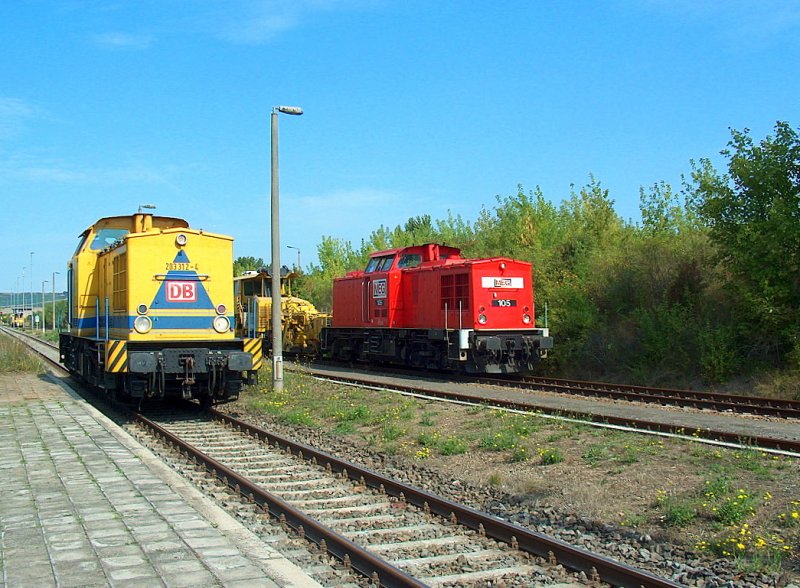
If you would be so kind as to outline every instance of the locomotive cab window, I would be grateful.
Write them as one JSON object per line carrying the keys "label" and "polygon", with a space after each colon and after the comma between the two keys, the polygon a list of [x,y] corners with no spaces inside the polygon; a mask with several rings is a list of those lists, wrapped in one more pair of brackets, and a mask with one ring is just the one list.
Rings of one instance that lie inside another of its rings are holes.
{"label": "locomotive cab window", "polygon": [[396,256],[392,255],[391,256],[387,256],[383,259],[378,271],[389,271]]}
{"label": "locomotive cab window", "polygon": [[256,296],[263,297],[267,297],[271,296],[271,285],[270,280],[257,277],[252,277],[242,280],[235,280],[234,293],[236,297],[251,297]]}
{"label": "locomotive cab window", "polygon": [[381,258],[374,257],[369,259],[367,266],[365,270],[366,273],[370,273],[376,271],[376,267],[379,265]]}
{"label": "locomotive cab window", "polygon": [[98,230],[90,246],[90,250],[101,250],[119,241],[129,232],[127,229],[117,228],[104,228],[99,230]]}
{"label": "locomotive cab window", "polygon": [[390,269],[395,257],[393,254],[388,256],[376,257],[370,258],[367,266],[364,273],[369,273],[381,271],[387,271]]}
{"label": "locomotive cab window", "polygon": [[245,296],[261,295],[261,282],[256,280],[251,280],[242,282],[242,289]]}
{"label": "locomotive cab window", "polygon": [[398,268],[413,268],[418,267],[421,263],[423,257],[419,254],[403,254],[400,259],[398,263]]}

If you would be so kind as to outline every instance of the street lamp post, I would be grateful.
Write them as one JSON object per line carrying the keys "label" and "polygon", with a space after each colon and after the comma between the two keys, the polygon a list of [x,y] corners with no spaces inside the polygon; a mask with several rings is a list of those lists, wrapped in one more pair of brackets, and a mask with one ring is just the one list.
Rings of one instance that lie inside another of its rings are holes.
{"label": "street lamp post", "polygon": [[299,248],[289,245],[287,245],[287,248],[296,250],[297,252],[297,270],[299,273],[301,265],[300,257],[301,253]]}
{"label": "street lamp post", "polygon": [[42,280],[41,300],[41,304],[42,310],[41,315],[42,329],[42,333],[45,333],[46,329],[45,327],[44,312],[44,298],[45,292],[44,288],[45,284],[49,282],[48,280]]}
{"label": "street lamp post", "polygon": [[35,330],[33,309],[34,301],[34,291],[33,286],[34,282],[33,277],[33,258],[34,252],[30,252],[30,282],[31,288],[30,286],[31,298],[31,330]]}
{"label": "street lamp post", "polygon": [[24,330],[25,324],[24,314],[25,306],[25,275],[26,267],[22,267],[22,287],[21,291],[22,297],[21,303],[20,328]]}
{"label": "street lamp post", "polygon": [[56,321],[55,298],[55,276],[60,274],[60,272],[56,271],[52,273],[52,280],[51,284],[52,290],[52,326],[54,332],[56,329]]}
{"label": "street lamp post", "polygon": [[273,371],[272,382],[274,392],[281,392],[283,388],[282,325],[281,317],[282,317],[280,282],[280,248],[279,225],[279,176],[278,153],[278,114],[303,115],[303,108],[291,106],[277,106],[272,108],[271,119],[271,280],[272,307],[271,312],[272,338]]}

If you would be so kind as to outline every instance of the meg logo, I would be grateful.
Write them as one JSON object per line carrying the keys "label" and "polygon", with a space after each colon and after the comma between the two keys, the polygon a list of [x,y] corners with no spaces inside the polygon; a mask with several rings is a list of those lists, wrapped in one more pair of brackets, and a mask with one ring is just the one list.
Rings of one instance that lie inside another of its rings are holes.
{"label": "meg logo", "polygon": [[170,281],[166,283],[166,298],[168,302],[197,302],[197,282]]}
{"label": "meg logo", "polygon": [[519,289],[524,287],[524,279],[521,277],[493,277],[485,276],[481,278],[481,284],[483,288],[492,289]]}
{"label": "meg logo", "polygon": [[377,279],[372,282],[373,286],[373,299],[380,299],[387,298],[387,281],[384,277],[384,279]]}

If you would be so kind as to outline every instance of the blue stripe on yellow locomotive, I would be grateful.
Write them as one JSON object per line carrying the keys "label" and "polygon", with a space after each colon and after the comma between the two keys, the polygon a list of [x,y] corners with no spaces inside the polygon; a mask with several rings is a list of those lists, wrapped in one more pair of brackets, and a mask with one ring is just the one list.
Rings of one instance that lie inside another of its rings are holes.
{"label": "blue stripe on yellow locomotive", "polygon": [[[196,330],[209,326],[208,316],[168,315],[160,315],[156,313],[150,313],[153,323],[153,330],[162,329],[173,329]],[[109,331],[132,331],[136,315],[131,315],[126,317],[108,316],[108,325]],[[96,331],[98,324],[97,317],[85,317],[81,319],[73,319],[72,328],[77,329]],[[106,317],[101,315],[99,319],[100,329],[100,337],[102,338],[104,334]],[[234,328],[234,315],[225,315]]]}
{"label": "blue stripe on yellow locomotive", "polygon": [[234,334],[232,256],[232,237],[191,229],[185,220],[139,213],[131,216],[103,218],[82,233],[80,243],[69,265],[70,333],[62,337],[62,359],[69,368],[105,388],[122,388],[136,396],[143,390],[142,394],[164,396],[177,380],[184,397],[211,398],[216,402],[236,396],[244,373],[248,380],[255,380],[254,356]]}

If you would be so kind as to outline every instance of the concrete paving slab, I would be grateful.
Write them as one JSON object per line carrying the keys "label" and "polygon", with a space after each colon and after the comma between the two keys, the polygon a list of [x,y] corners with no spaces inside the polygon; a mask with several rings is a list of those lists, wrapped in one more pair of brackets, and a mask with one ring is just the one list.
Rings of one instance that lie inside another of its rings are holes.
{"label": "concrete paving slab", "polygon": [[46,586],[208,586],[319,587],[317,583],[257,538],[100,413],[57,382],[26,374],[0,374],[0,442],[5,449],[0,455],[0,474],[3,496],[0,506],[0,574],[2,587]]}

